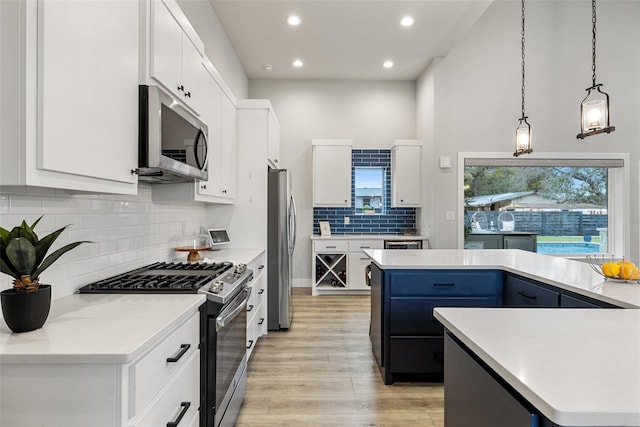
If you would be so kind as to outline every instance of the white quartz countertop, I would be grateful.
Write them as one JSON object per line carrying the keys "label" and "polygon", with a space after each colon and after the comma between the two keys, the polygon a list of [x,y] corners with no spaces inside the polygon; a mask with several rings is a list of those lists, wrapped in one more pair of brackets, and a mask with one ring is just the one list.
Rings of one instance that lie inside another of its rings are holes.
{"label": "white quartz countertop", "polygon": [[323,236],[315,234],[311,234],[311,240],[382,240],[405,241],[425,240],[428,239],[424,236],[418,235],[393,235],[363,234],[333,234],[330,236]]}
{"label": "white quartz countertop", "polygon": [[235,264],[239,264],[241,263],[248,264],[266,250],[259,248],[226,248],[215,251],[201,251],[200,253],[203,261],[220,262],[229,261]]}
{"label": "white quartz countertop", "polygon": [[480,250],[435,249],[427,250],[393,250],[369,249],[364,251],[376,265],[383,269],[498,269],[510,272],[596,299],[626,308],[640,308],[640,285],[636,283],[628,283],[606,280],[598,274],[585,262],[514,249]]}
{"label": "white quartz countertop", "polygon": [[51,311],[43,328],[31,332],[15,334],[0,319],[0,363],[129,363],[137,358],[171,331],[198,311],[198,307],[206,300],[204,294],[175,295],[127,295],[119,294],[101,295],[75,294],[52,301]]}
{"label": "white quartz countertop", "polygon": [[563,426],[640,426],[640,310],[595,309],[435,308],[435,316],[451,332],[528,401],[550,420]]}

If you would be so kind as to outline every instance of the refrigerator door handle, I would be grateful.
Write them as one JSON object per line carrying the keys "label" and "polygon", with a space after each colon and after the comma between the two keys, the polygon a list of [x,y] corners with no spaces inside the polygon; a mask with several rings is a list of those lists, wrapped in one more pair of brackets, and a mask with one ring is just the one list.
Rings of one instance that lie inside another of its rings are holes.
{"label": "refrigerator door handle", "polygon": [[292,192],[290,195],[290,214],[293,217],[289,219],[289,226],[291,229],[291,220],[293,220],[293,229],[290,233],[289,252],[291,256],[294,252],[297,234],[297,210],[295,200]]}

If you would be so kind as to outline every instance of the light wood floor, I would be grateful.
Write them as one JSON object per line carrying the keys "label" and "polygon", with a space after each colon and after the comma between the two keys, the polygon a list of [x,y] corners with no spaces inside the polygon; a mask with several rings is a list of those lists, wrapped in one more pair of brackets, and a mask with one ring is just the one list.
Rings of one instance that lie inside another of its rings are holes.
{"label": "light wood floor", "polygon": [[260,339],[249,361],[247,393],[236,426],[410,426],[415,427],[444,426],[443,413],[443,384],[415,383],[396,383],[385,387],[375,363],[368,336],[370,306],[368,296],[312,296],[309,288],[295,288],[293,296],[293,322],[290,331],[277,332],[271,331]]}

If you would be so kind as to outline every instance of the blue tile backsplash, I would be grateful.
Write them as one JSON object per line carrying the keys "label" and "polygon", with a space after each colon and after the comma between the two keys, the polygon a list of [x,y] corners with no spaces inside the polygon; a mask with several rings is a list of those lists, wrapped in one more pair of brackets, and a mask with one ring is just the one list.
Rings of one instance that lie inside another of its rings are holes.
{"label": "blue tile backsplash", "polygon": [[[319,221],[329,221],[332,234],[403,234],[408,231],[416,231],[416,208],[391,208],[391,151],[387,149],[352,149],[352,206],[348,208],[313,208],[313,234],[319,234]],[[385,214],[367,215],[356,213],[355,204],[354,176],[353,167],[385,167],[385,183],[384,194],[386,210]],[[344,216],[350,217],[350,225],[344,225]]]}

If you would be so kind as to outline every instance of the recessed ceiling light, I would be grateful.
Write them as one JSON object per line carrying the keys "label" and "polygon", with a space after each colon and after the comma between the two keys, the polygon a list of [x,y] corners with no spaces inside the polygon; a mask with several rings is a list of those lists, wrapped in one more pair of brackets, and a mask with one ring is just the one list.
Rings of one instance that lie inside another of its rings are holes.
{"label": "recessed ceiling light", "polygon": [[304,64],[302,60],[298,59],[294,60],[292,64],[294,65],[292,66],[298,67],[302,67]]}
{"label": "recessed ceiling light", "polygon": [[383,65],[384,68],[391,68],[395,65],[394,64],[391,60],[388,60],[384,62]]}
{"label": "recessed ceiling light", "polygon": [[301,22],[301,21],[299,17],[295,15],[292,15],[287,19],[287,23],[292,26],[298,26]]}
{"label": "recessed ceiling light", "polygon": [[272,64],[264,64],[263,67],[264,70],[268,72],[271,72],[273,68]]}
{"label": "recessed ceiling light", "polygon": [[413,25],[414,23],[414,19],[410,16],[404,16],[401,21],[401,25],[404,27],[408,27]]}

